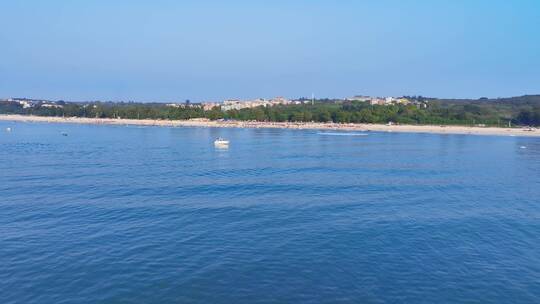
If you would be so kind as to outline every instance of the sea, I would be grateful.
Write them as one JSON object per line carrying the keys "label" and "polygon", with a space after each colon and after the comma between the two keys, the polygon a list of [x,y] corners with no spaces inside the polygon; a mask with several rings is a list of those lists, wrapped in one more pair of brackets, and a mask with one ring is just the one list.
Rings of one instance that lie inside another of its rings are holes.
{"label": "sea", "polygon": [[[269,129],[190,128],[0,122],[0,304],[95,303],[540,303],[540,139],[523,137]],[[231,140],[228,149],[216,148],[212,142],[219,136]]]}

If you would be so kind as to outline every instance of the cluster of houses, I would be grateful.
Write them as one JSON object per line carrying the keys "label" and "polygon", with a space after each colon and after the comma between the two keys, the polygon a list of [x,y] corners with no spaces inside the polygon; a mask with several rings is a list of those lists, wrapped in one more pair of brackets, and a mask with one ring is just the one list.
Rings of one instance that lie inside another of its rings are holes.
{"label": "cluster of houses", "polygon": [[[271,99],[267,99],[261,98],[249,100],[231,99],[224,100],[223,102],[203,102],[199,104],[192,104],[188,103],[180,104],[168,104],[168,106],[177,107],[202,107],[206,112],[217,107],[222,111],[237,110],[248,108],[253,108],[263,106],[285,105],[296,104],[301,104],[308,102],[306,99],[292,100],[282,97],[276,97]],[[424,102],[419,102],[418,100],[401,97],[376,97],[359,95],[332,102],[358,101],[370,103],[372,105],[393,105],[400,104],[405,105],[412,104],[423,107],[428,105]]]}
{"label": "cluster of houses", "polygon": [[235,110],[239,110],[247,108],[253,108],[263,106],[285,105],[294,104],[299,104],[303,102],[296,100],[290,100],[286,98],[282,97],[276,97],[271,99],[267,99],[261,98],[249,100],[231,99],[224,100],[223,102],[213,102],[191,103],[186,101],[185,103],[171,103],[166,105],[172,107],[184,108],[189,107],[202,107],[206,111],[212,110],[217,107],[223,111]]}
{"label": "cluster of houses", "polygon": [[235,110],[239,110],[245,108],[253,108],[261,106],[287,105],[290,104],[299,104],[301,101],[292,101],[283,97],[277,97],[272,99],[268,99],[258,98],[260,99],[241,101],[243,100],[225,100],[221,106],[221,110],[224,111]]}
{"label": "cluster of houses", "polygon": [[[306,99],[289,100],[283,97],[276,97],[269,99],[260,98],[247,100],[233,99],[228,99],[221,102],[212,102],[190,103],[188,99],[185,103],[170,103],[165,105],[171,107],[184,108],[195,107],[202,108],[206,111],[212,110],[217,108],[222,111],[237,110],[248,108],[253,108],[263,106],[287,105],[294,104],[302,104],[310,101]],[[345,99],[334,100],[331,102],[337,102],[356,101],[367,102],[373,105],[393,105],[400,104],[404,105],[413,104],[422,107],[427,107],[426,101],[419,101],[413,98],[397,97],[376,97],[360,95],[345,98]],[[64,103],[52,101],[21,98],[10,98],[1,100],[10,102],[17,103],[23,108],[30,108],[38,106],[48,108],[62,108]]]}
{"label": "cluster of houses", "polygon": [[421,107],[427,107],[426,101],[420,101],[415,99],[411,99],[403,97],[376,97],[368,96],[359,95],[351,97],[344,99],[347,101],[356,101],[367,102],[373,105],[399,105],[397,104],[405,105],[412,104]]}
{"label": "cluster of houses", "polygon": [[410,99],[405,98],[385,97],[375,97],[359,95],[347,98],[344,100],[351,101],[355,101],[368,102],[372,105],[381,105],[402,104],[406,104],[404,105],[411,103]]}
{"label": "cluster of houses", "polygon": [[23,98],[10,98],[6,99],[0,100],[3,101],[19,104],[23,109],[32,108],[37,106],[45,108],[63,108],[63,105],[56,102],[44,100],[27,99]]}

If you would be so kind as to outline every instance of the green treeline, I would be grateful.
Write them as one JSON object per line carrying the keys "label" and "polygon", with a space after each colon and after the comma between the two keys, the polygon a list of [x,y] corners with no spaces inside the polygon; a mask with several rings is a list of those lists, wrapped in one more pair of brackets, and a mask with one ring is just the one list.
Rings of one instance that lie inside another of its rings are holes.
{"label": "green treeline", "polygon": [[371,105],[365,102],[355,101],[317,101],[313,104],[309,103],[303,104],[279,105],[268,107],[249,108],[224,112],[218,107],[208,111],[203,110],[201,106],[194,105],[175,107],[157,103],[114,103],[110,102],[74,103],[56,102],[62,107],[48,107],[38,104],[32,107],[24,108],[18,103],[5,101],[0,102],[0,114],[16,114],[46,116],[85,117],[141,119],[163,119],[180,120],[196,118],[207,118],[212,120],[223,119],[288,122],[311,122],[362,123],[386,123],[391,122],[403,124],[472,125],[482,124],[492,126],[523,125],[540,125],[540,95],[532,95],[503,99],[455,100],[432,99],[407,105]]}

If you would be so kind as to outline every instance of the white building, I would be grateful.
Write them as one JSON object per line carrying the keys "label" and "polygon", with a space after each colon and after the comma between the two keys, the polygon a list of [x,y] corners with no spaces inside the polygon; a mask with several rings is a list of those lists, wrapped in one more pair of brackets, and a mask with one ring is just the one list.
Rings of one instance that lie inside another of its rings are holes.
{"label": "white building", "polygon": [[23,108],[31,108],[33,105],[34,104],[29,101],[25,100],[19,100],[15,102],[19,103]]}
{"label": "white building", "polygon": [[39,105],[42,107],[49,108],[63,108],[63,106],[62,105],[52,104],[48,104],[47,103]]}

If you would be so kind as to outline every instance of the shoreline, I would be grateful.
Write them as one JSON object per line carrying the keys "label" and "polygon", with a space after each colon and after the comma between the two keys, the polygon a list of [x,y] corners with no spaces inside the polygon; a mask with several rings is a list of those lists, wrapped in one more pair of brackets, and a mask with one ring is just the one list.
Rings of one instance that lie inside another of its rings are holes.
{"label": "shoreline", "polygon": [[484,135],[540,137],[540,129],[529,130],[517,128],[479,127],[455,126],[417,125],[394,125],[372,124],[350,124],[297,122],[265,122],[243,121],[217,121],[195,120],[177,120],[121,119],[99,118],[65,117],[53,117],[0,114],[0,121],[29,122],[58,123],[90,124],[99,125],[103,124],[108,125],[128,125],[151,126],[179,127],[232,128],[261,128],[313,130],[354,131],[364,131],[414,133],[449,134]]}

